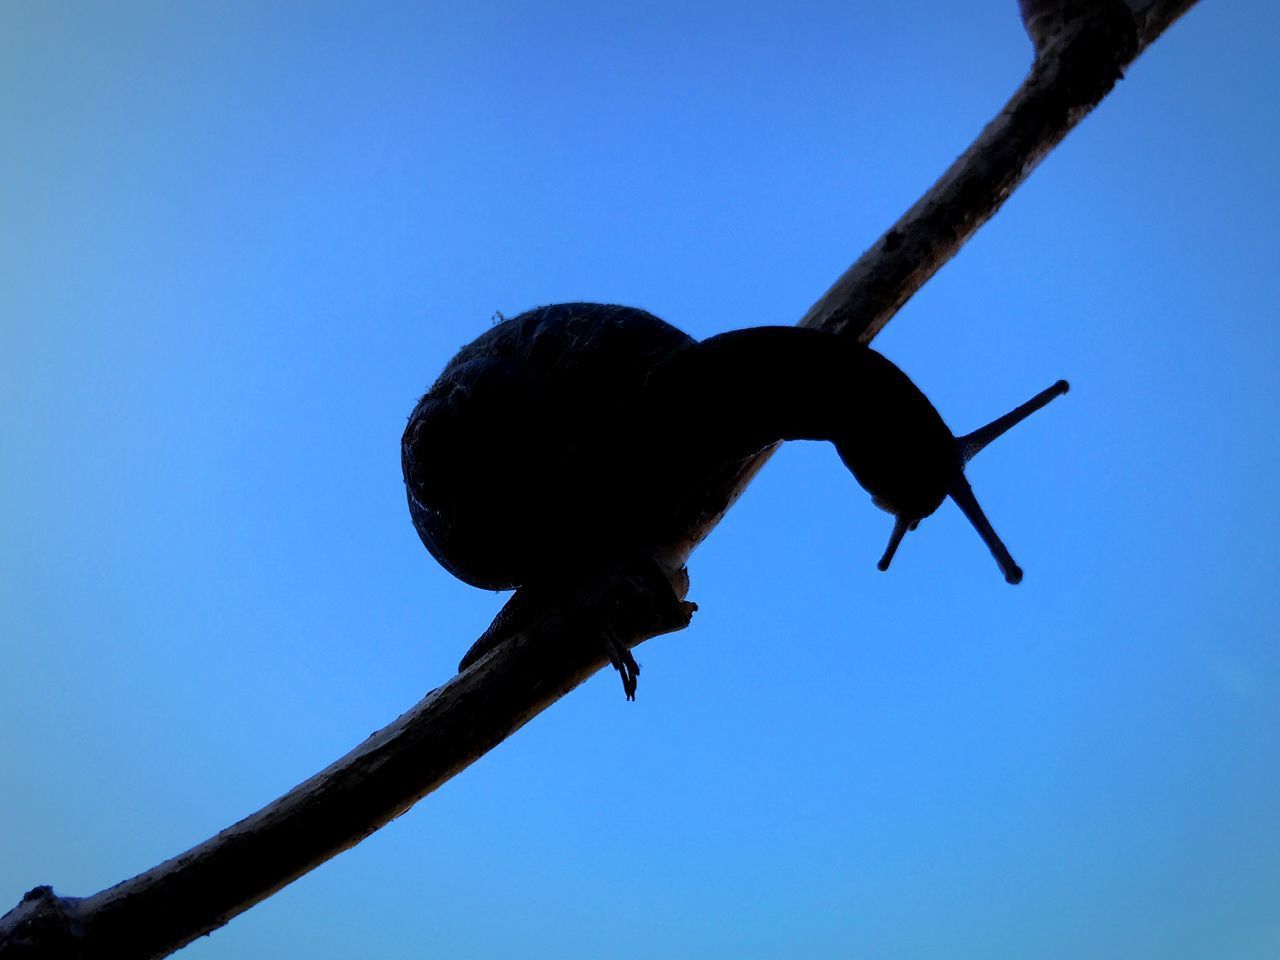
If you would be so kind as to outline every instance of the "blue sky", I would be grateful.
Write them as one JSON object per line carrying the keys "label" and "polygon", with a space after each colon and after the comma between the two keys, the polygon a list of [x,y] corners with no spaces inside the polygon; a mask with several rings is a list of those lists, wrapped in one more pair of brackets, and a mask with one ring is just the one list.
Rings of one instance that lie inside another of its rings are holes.
{"label": "blue sky", "polygon": [[[4,4],[0,13],[0,405],[0,643],[0,905],[37,883],[84,895],[145,869],[247,814],[341,754],[444,680],[503,599],[451,580],[422,549],[406,517],[397,451],[405,415],[448,357],[501,312],[580,298],[641,305],[698,336],[749,324],[792,322],[969,142],[1021,80],[1031,53],[1012,4],[590,4],[553,2],[456,8],[425,4]],[[951,504],[909,537],[888,575],[873,568],[890,528],[827,446],[786,447],[692,561],[694,627],[639,648],[644,672],[635,704],[603,673],[376,836],[185,951],[190,958],[491,957],[1264,958],[1280,953],[1280,653],[1277,640],[1278,304],[1276,8],[1245,0],[1201,4],[1140,60],[1113,94],[877,339],[962,433],[1063,376],[1073,392],[974,461],[970,480],[1027,577],[1011,589]]]}

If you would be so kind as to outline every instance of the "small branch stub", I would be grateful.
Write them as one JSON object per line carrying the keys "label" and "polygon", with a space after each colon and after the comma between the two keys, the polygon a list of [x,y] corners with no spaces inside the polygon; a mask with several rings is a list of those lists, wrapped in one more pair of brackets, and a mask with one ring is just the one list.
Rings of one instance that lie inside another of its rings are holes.
{"label": "small branch stub", "polygon": [[0,918],[0,959],[7,960],[79,960],[84,956],[81,945],[84,930],[78,916],[79,898],[58,896],[50,886],[42,885],[28,891],[16,907]]}
{"label": "small branch stub", "polygon": [[1019,10],[1025,28],[1034,45],[1038,57],[1045,56],[1061,44],[1072,43],[1083,37],[1087,38],[1088,45],[1099,51],[1107,51],[1118,65],[1129,61],[1137,50],[1137,28],[1132,9],[1122,0],[1019,0]]}

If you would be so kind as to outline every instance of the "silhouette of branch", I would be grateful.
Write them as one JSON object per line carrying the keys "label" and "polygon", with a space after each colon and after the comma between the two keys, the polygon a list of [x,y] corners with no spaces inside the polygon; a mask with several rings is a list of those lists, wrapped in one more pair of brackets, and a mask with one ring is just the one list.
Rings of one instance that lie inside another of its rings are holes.
{"label": "silhouette of branch", "polygon": [[[608,663],[599,632],[605,623],[629,646],[688,625],[694,607],[681,599],[688,588],[682,565],[768,458],[767,451],[731,469],[701,496],[693,515],[680,519],[684,532],[658,553],[666,574],[620,566],[588,585],[544,603],[517,593],[494,621],[495,648],[363,744],[271,804],[193,849],[100,893],[83,898],[57,896],[49,887],[36,887],[0,921],[0,958],[148,958],[166,955],[221,925],[306,872],[375,832]],[[923,197],[844,273],[800,321],[868,341],[1003,203],[1043,157],[1108,93],[1126,66],[1196,0],[1020,0],[1020,9],[1038,52],[1030,73],[1008,103]]]}

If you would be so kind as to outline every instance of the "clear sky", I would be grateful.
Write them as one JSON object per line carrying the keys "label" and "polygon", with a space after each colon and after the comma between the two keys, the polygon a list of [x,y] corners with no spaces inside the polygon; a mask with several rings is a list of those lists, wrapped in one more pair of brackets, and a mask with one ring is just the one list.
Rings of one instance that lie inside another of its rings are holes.
{"label": "clear sky", "polygon": [[[501,312],[575,298],[640,305],[699,336],[749,324],[792,322],[966,145],[1021,80],[1031,54],[1012,3],[501,3],[8,3],[0,6],[0,644],[0,908],[37,883],[84,895],[152,866],[254,810],[337,757],[444,680],[503,599],[452,580],[423,551],[407,518],[397,454],[405,416],[447,358]],[[951,504],[909,537],[889,574],[873,568],[890,527],[824,444],[786,447],[692,561],[694,626],[642,646],[639,701],[624,703],[615,674],[601,674],[386,829],[185,952],[191,958],[901,958],[1273,958],[1280,955],[1280,658],[1277,256],[1280,14],[1270,0],[1206,0],[1136,63],[1128,78],[876,341],[964,432],[1063,376],[1074,391],[974,461],[971,482],[1027,576],[1012,589]]]}

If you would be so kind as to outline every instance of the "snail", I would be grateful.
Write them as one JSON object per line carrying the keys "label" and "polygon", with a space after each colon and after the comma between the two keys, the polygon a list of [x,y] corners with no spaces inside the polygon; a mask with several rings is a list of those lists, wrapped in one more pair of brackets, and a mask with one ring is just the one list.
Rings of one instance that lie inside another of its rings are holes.
{"label": "snail", "polygon": [[[426,549],[454,576],[477,587],[499,591],[586,575],[604,557],[656,548],[678,532],[673,528],[711,478],[781,440],[828,440],[858,482],[895,521],[878,567],[887,570],[904,536],[951,497],[974,526],[1010,584],[1020,583],[1023,574],[983,513],[964,474],[964,465],[991,441],[1068,389],[1062,379],[1014,410],[970,434],[955,436],[923,393],[889,359],[849,338],[814,329],[764,326],[732,331],[699,341],[646,311],[617,305],[569,303],[544,306],[501,321],[461,349],[414,408],[402,437],[402,464],[411,519]],[[630,651],[609,650],[630,697],[635,692]],[[477,658],[475,647],[462,666]]]}

